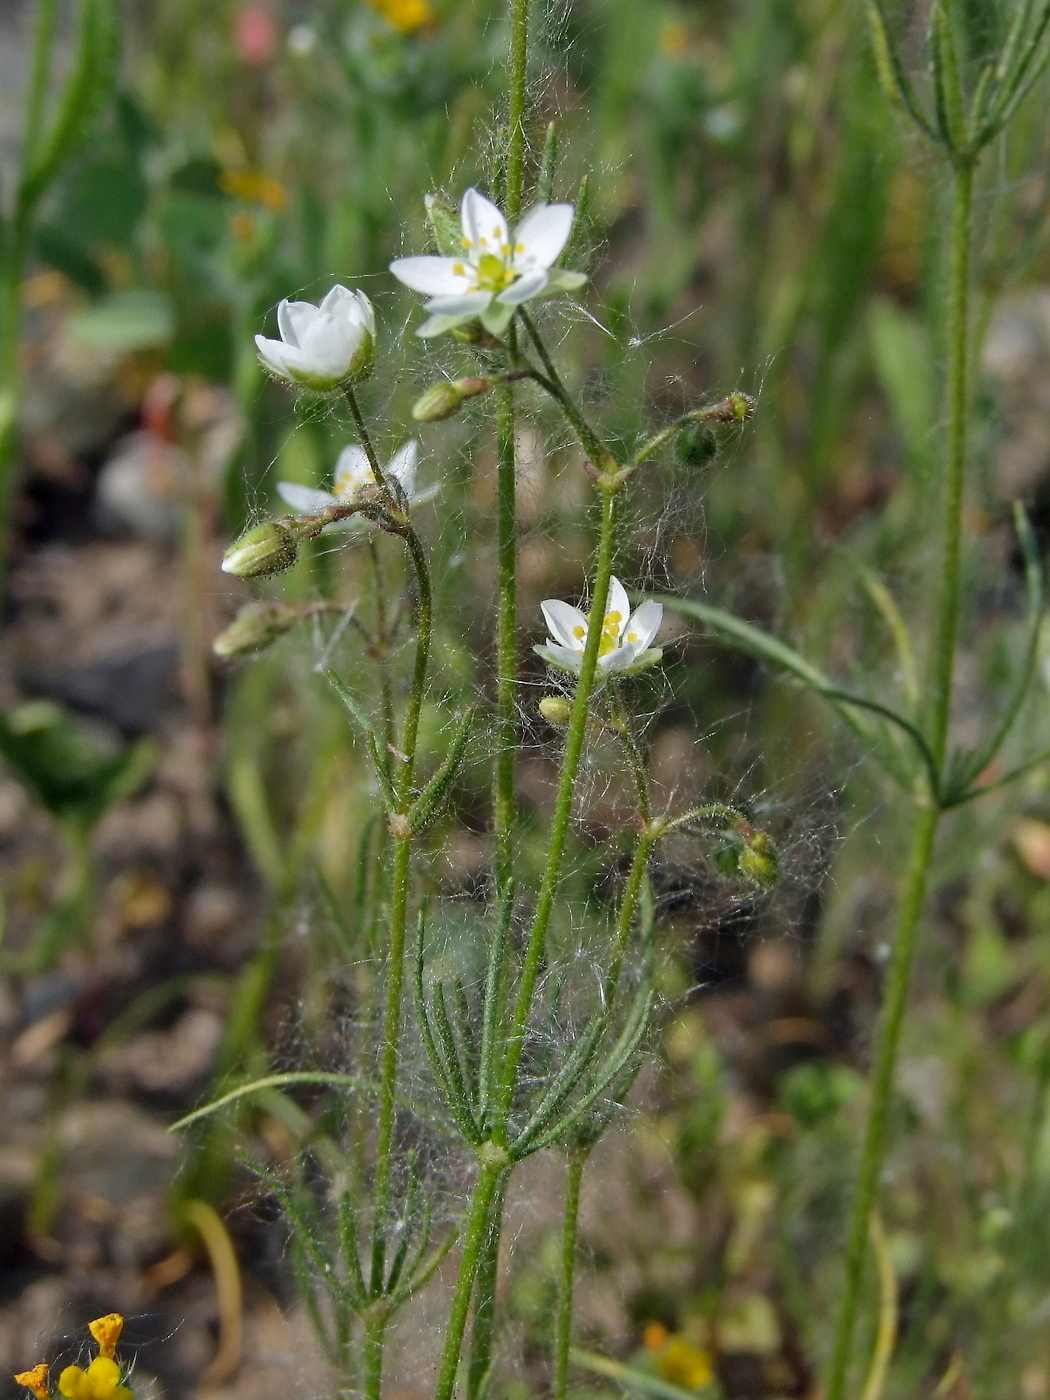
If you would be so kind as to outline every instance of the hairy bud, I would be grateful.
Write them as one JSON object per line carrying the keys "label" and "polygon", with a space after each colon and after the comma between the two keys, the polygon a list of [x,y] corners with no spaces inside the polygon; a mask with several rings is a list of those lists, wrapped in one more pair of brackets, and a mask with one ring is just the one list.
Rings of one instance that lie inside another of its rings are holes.
{"label": "hairy bud", "polygon": [[553,726],[557,728],[566,728],[570,721],[572,710],[572,705],[566,698],[558,696],[545,696],[538,702],[538,709],[542,716]]}
{"label": "hairy bud", "polygon": [[425,422],[441,421],[455,415],[467,400],[480,395],[492,388],[496,381],[489,377],[467,377],[433,385],[418,399],[412,409],[412,416],[416,421]]}
{"label": "hairy bud", "polygon": [[249,529],[225,552],[221,566],[223,571],[236,577],[249,578],[269,576],[283,571],[294,565],[299,547],[294,533],[284,524],[274,521],[265,521]]}
{"label": "hairy bud", "polygon": [[257,601],[248,604],[241,609],[237,616],[213,641],[212,647],[215,654],[224,658],[264,650],[298,621],[301,615],[297,608],[277,602]]}
{"label": "hairy bud", "polygon": [[713,460],[717,453],[718,447],[717,437],[710,427],[697,423],[688,423],[677,432],[675,439],[675,450],[677,458],[683,465],[697,468],[705,466]]}
{"label": "hairy bud", "polygon": [[462,256],[462,226],[459,212],[439,196],[431,194],[425,197],[426,212],[439,252],[446,257]]}
{"label": "hairy bud", "polygon": [[765,888],[772,888],[778,882],[780,875],[780,863],[774,844],[766,832],[750,829],[744,836],[743,846],[739,858],[739,869],[744,876]]}

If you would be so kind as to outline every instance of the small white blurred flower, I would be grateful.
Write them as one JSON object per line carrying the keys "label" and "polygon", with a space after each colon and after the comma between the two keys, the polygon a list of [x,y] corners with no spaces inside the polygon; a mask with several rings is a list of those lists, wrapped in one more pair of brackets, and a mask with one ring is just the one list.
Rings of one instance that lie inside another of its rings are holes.
{"label": "small white blurred flower", "polygon": [[491,335],[503,335],[517,307],[533,298],[577,289],[587,280],[584,274],[554,268],[570,234],[574,213],[572,204],[538,204],[526,213],[511,235],[501,211],[474,188],[466,190],[461,207],[463,255],[457,257],[421,256],[395,260],[389,268],[404,285],[429,296],[425,309],[432,314],[416,333],[424,337],[438,335],[465,321],[478,318]]}
{"label": "small white blurred flower", "polygon": [[295,24],[289,31],[286,40],[289,50],[297,56],[302,57],[308,56],[315,49],[317,42],[317,32],[311,25],[304,23]]}
{"label": "small white blurred flower", "polygon": [[[663,650],[649,646],[661,626],[663,605],[651,600],[644,602],[631,614],[627,592],[619,580],[613,576],[599,645],[598,674],[633,672],[651,666],[660,660]],[[560,600],[545,600],[541,605],[549,633],[546,645],[533,647],[536,652],[554,667],[572,674],[579,674],[588,637],[589,619],[578,609]]]}
{"label": "small white blurred flower", "polygon": [[[364,447],[352,443],[343,449],[336,463],[331,492],[284,481],[276,483],[278,494],[298,515],[317,515],[332,506],[353,503],[363,489],[377,484]],[[398,483],[412,506],[434,498],[436,487],[415,493],[415,479],[418,460],[418,442],[410,439],[398,449],[384,469],[384,475]],[[337,522],[337,526],[359,527],[365,522],[359,517],[352,517],[345,522]]]}
{"label": "small white blurred flower", "polygon": [[375,319],[372,304],[364,293],[335,285],[318,306],[307,302],[283,300],[276,311],[281,340],[255,336],[262,363],[279,378],[314,391],[331,392],[365,377],[371,371],[374,358]]}

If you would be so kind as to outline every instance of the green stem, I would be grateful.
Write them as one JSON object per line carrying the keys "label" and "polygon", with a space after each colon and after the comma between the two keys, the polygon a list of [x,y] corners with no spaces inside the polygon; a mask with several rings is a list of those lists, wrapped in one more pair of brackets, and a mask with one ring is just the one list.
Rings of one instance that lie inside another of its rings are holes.
{"label": "green stem", "polygon": [[[374,1227],[371,1264],[370,1291],[375,1298],[383,1293],[385,1257],[384,1231],[389,1202],[393,1162],[393,1135],[400,1033],[411,848],[411,834],[399,830],[394,836],[390,888],[390,912],[388,930],[388,974],[383,1019],[374,1198]],[[410,807],[413,771],[432,632],[432,596],[428,569],[422,546],[414,530],[408,529],[405,539],[417,578],[418,600],[416,655],[404,726],[399,765],[395,781],[398,812],[404,816]]]}
{"label": "green stem", "polygon": [[647,776],[643,756],[630,725],[630,719],[623,702],[622,695],[618,688],[613,705],[613,723],[626,755],[631,772],[640,814],[647,825],[652,819],[652,807]]}
{"label": "green stem", "polygon": [[541,376],[533,370],[530,375],[556,400],[575,431],[593,465],[601,470],[607,470],[616,465],[595,431],[591,427],[564,386],[556,367],[534,323],[526,311],[520,308],[518,313],[543,364],[545,373]]}
{"label": "green stem", "polygon": [[491,1366],[494,1332],[495,1304],[503,1210],[505,1177],[497,1192],[491,1208],[488,1235],[475,1278],[472,1335],[467,1387],[468,1400],[476,1400],[484,1394]]}
{"label": "green stem", "polygon": [[879,1180],[885,1149],[886,1131],[900,1031],[908,996],[912,968],[933,850],[941,812],[930,804],[918,810],[906,883],[899,914],[877,1044],[869,1109],[852,1207],[846,1254],[846,1278],[836,1321],[825,1400],[844,1400],[854,1326],[862,1287],[871,1215],[877,1201]]}
{"label": "green stem", "polygon": [[363,416],[357,397],[352,386],[348,384],[344,388],[344,396],[349,407],[376,483],[388,501],[393,503],[400,510],[399,492],[392,490],[383,470]]}
{"label": "green stem", "polygon": [[364,1393],[367,1400],[380,1400],[382,1392],[382,1380],[386,1330],[388,1318],[385,1310],[366,1315],[364,1330]]}
{"label": "green stem", "polygon": [[930,747],[938,768],[944,770],[951,707],[953,671],[958,631],[963,507],[968,445],[969,363],[969,298],[973,188],[973,165],[971,160],[958,159],[954,168],[948,308],[949,367],[947,384],[948,412],[948,448],[943,481],[941,562],[930,676],[932,703],[928,732]]}
{"label": "green stem", "polygon": [[554,1332],[554,1370],[552,1388],[552,1400],[566,1400],[568,1380],[573,1310],[573,1298],[578,1218],[582,1177],[589,1150],[577,1148],[569,1155],[566,1185],[557,1303]]}
{"label": "green stem", "polygon": [[513,385],[502,385],[497,392],[497,499],[498,503],[497,542],[498,596],[496,637],[497,687],[497,747],[494,780],[495,877],[498,890],[513,878],[513,839],[517,734],[516,701],[518,658],[516,632],[516,558],[517,536],[516,507],[515,412]]}
{"label": "green stem", "polygon": [[508,107],[508,133],[506,211],[509,223],[513,226],[518,220],[521,208],[523,188],[526,140],[525,131],[525,114],[527,94],[529,22],[530,0],[512,0],[510,60],[510,87]]}
{"label": "green stem", "polygon": [[490,1234],[492,1214],[507,1167],[506,1158],[501,1155],[499,1159],[486,1162],[482,1166],[474,1189],[471,1210],[463,1243],[459,1272],[451,1306],[434,1400],[453,1400],[462,1347],[474,1284]]}
{"label": "green stem", "polygon": [[561,870],[596,673],[601,636],[601,623],[607,606],[612,572],[619,491],[605,490],[602,496],[602,517],[588,633],[571,714],[551,824],[546,861],[524,959],[516,1003],[507,1040],[499,1102],[500,1123],[497,1130],[505,1140],[527,1028],[554,903],[560,882]]}

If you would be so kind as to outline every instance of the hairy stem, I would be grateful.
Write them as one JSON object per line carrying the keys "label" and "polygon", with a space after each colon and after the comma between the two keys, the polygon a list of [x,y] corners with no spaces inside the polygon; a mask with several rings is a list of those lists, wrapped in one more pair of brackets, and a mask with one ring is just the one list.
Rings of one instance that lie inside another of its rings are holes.
{"label": "hairy stem", "polygon": [[515,1091],[524,1042],[554,904],[560,882],[563,859],[597,667],[601,635],[601,621],[607,608],[614,553],[618,492],[606,490],[602,497],[601,527],[587,639],[571,715],[552,818],[545,866],[528,940],[515,1007],[507,1038],[499,1104],[501,1122],[498,1131],[505,1136]]}
{"label": "hairy stem", "polygon": [[957,157],[954,167],[949,298],[948,447],[942,490],[941,558],[930,681],[929,743],[938,774],[935,793],[918,798],[906,884],[899,913],[876,1049],[871,1095],[847,1241],[845,1281],[835,1327],[824,1400],[845,1400],[853,1334],[862,1288],[871,1216],[877,1200],[897,1053],[935,842],[943,808],[936,797],[945,787],[954,664],[958,630],[963,505],[968,443],[969,371],[969,298],[973,180],[973,159]]}
{"label": "hairy stem", "polygon": [[492,1214],[501,1194],[500,1190],[507,1167],[506,1158],[482,1164],[474,1190],[470,1214],[464,1239],[459,1270],[451,1307],[434,1400],[453,1400],[463,1342],[475,1281],[492,1227]]}
{"label": "hairy stem", "polygon": [[474,1287],[474,1309],[467,1391],[469,1400],[475,1400],[484,1394],[491,1366],[494,1334],[495,1306],[505,1182],[505,1177],[501,1182],[491,1208],[488,1234],[477,1270]]}
{"label": "hairy stem", "polygon": [[533,321],[526,311],[520,308],[518,313],[540,358],[545,372],[541,375],[533,371],[531,375],[558,403],[593,464],[601,470],[615,464],[597,434],[591,427],[570,394],[565,388],[555,365]]}
{"label": "hairy stem", "polygon": [[573,1297],[579,1204],[583,1172],[590,1149],[578,1148],[569,1153],[568,1161],[559,1270],[557,1303],[554,1322],[554,1330],[552,1396],[554,1400],[566,1400],[567,1394],[573,1311]]}

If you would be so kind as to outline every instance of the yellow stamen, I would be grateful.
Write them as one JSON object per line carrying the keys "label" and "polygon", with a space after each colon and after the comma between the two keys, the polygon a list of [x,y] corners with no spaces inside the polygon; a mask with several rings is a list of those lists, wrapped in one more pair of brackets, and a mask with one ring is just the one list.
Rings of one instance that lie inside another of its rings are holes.
{"label": "yellow stamen", "polygon": [[124,1321],[122,1314],[112,1313],[88,1323],[89,1330],[99,1347],[100,1357],[112,1359],[115,1355],[116,1347],[123,1329]]}
{"label": "yellow stamen", "polygon": [[39,1400],[49,1400],[49,1390],[47,1384],[48,1364],[40,1363],[29,1371],[15,1374],[13,1378],[16,1382],[32,1391]]}
{"label": "yellow stamen", "polygon": [[515,244],[515,247],[514,251],[518,254],[522,254],[525,250],[525,246],[523,242],[519,242]]}
{"label": "yellow stamen", "polygon": [[458,276],[466,275],[465,265],[461,262],[456,262],[453,266],[453,273]]}
{"label": "yellow stamen", "polygon": [[573,636],[578,640],[584,639],[586,635],[586,630],[584,626],[580,625],[576,625],[573,629]]}
{"label": "yellow stamen", "polygon": [[627,641],[632,644],[636,643],[638,640],[638,633],[631,631],[627,636]]}

